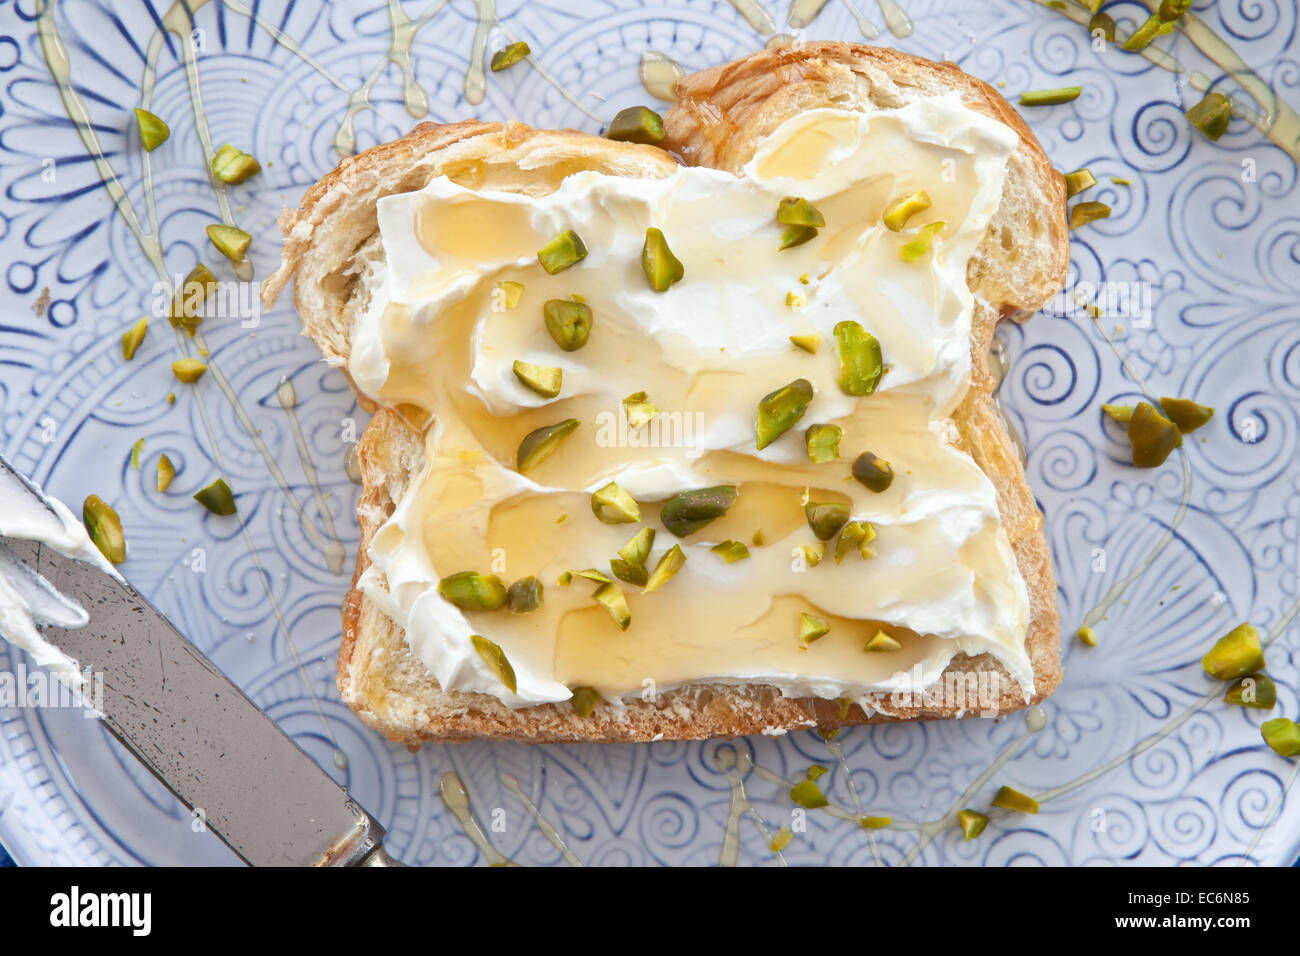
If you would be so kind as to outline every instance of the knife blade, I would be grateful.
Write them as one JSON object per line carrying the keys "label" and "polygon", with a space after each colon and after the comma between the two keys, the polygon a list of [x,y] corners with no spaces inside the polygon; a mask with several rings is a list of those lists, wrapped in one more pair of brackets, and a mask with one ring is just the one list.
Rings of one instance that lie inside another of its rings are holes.
{"label": "knife blade", "polygon": [[[207,826],[250,866],[329,865],[399,865],[382,848],[384,829],[127,581],[37,541],[3,538],[0,547],[63,595],[78,602],[90,616],[86,626],[70,628],[48,625],[43,628],[44,639],[103,681],[95,706],[103,714],[104,726],[192,812],[200,811]],[[34,487],[0,457],[0,471],[11,471],[29,493],[40,496]]]}

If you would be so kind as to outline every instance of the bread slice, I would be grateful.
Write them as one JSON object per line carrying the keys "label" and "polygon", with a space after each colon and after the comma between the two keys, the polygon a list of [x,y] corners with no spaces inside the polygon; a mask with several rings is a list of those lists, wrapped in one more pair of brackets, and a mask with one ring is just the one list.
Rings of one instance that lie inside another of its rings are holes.
{"label": "bread slice", "polygon": [[[1001,203],[967,275],[977,302],[971,335],[973,385],[955,417],[965,446],[995,485],[1001,514],[1029,594],[1028,653],[1034,670],[1036,703],[1054,690],[1062,677],[1053,573],[1039,513],[1005,424],[995,408],[986,354],[999,318],[1038,308],[1060,288],[1068,261],[1064,184],[1019,116],[994,90],[950,64],[936,64],[890,50],[828,42],[767,50],[679,81],[680,102],[666,118],[667,148],[689,162],[738,172],[762,137],[794,113],[824,105],[867,111],[900,107],[917,98],[958,90],[967,106],[1009,125],[1021,138],[1010,164]],[[567,703],[512,709],[490,695],[443,690],[407,646],[404,632],[357,588],[371,540],[425,464],[425,440],[392,410],[379,408],[358,445],[364,486],[358,511],[361,534],[356,573],[345,607],[337,682],[344,700],[369,724],[392,740],[405,743],[495,737],[535,741],[631,741],[708,738],[882,721],[963,716],[955,707],[914,702],[902,707],[881,694],[867,711],[855,704],[843,717],[834,701],[787,697],[768,685],[694,684],[655,697],[602,703],[590,717],[578,718]],[[472,122],[420,126],[405,137],[346,160],[307,192],[298,210],[286,210],[280,220],[285,239],[282,267],[263,285],[268,306],[295,274],[295,300],[306,331],[333,366],[345,365],[355,316],[364,308],[366,291],[357,278],[368,258],[381,255],[374,203],[384,195],[417,189],[439,174],[471,187],[545,193],[574,171],[590,169],[618,175],[663,177],[677,168],[669,154],[657,148],[618,143],[574,131],[542,132],[521,125]],[[1020,709],[1027,702],[995,657],[987,655],[954,657],[947,671],[964,675],[1000,672],[998,713]],[[362,407],[375,411],[372,401],[359,394]]]}

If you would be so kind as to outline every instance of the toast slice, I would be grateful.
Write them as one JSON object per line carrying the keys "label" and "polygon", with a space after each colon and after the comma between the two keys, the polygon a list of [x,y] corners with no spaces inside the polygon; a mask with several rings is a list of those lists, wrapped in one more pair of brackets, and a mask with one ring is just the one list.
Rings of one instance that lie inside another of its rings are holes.
{"label": "toast slice", "polygon": [[[900,107],[914,100],[956,90],[967,107],[996,119],[1018,134],[1000,203],[966,277],[977,299],[971,334],[972,384],[955,416],[964,448],[993,482],[1004,527],[1029,594],[1027,647],[1035,682],[1032,704],[1052,693],[1061,678],[1055,583],[1040,514],[1007,429],[996,408],[986,355],[998,319],[1038,308],[1059,290],[1069,260],[1064,184],[1019,116],[996,91],[950,64],[936,64],[890,50],[830,42],[767,50],[678,81],[679,103],[666,118],[667,148],[687,161],[738,173],[761,139],[790,115],[823,106],[869,111]],[[363,481],[357,573],[346,603],[337,681],[343,698],[366,722],[395,742],[497,737],[536,741],[633,741],[707,738],[871,722],[961,716],[970,709],[916,700],[901,706],[884,694],[843,714],[833,700],[786,697],[773,685],[697,683],[661,693],[655,698],[605,701],[588,717],[578,717],[567,703],[511,708],[491,695],[444,690],[408,647],[403,630],[355,585],[369,565],[368,547],[426,462],[424,438],[397,413],[359,395],[362,406],[376,412],[358,447]],[[369,295],[359,277],[371,259],[383,256],[374,204],[382,196],[418,189],[443,174],[463,186],[542,194],[579,169],[654,179],[672,174],[677,163],[664,149],[614,142],[574,131],[542,132],[521,125],[471,122],[420,126],[406,136],[345,161],[306,193],[299,209],[282,214],[283,265],[263,286],[268,306],[295,274],[295,301],[306,331],[333,366],[346,365],[354,323]],[[1004,677],[995,710],[1006,713],[1028,704],[996,657],[956,655],[947,672],[969,678],[992,670]]]}

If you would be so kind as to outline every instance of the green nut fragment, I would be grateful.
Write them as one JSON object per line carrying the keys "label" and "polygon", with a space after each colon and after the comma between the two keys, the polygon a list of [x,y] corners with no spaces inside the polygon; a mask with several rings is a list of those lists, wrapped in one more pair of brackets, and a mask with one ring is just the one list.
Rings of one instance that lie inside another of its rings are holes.
{"label": "green nut fragment", "polygon": [[1079,193],[1096,185],[1098,181],[1087,167],[1064,174],[1067,198],[1071,198]]}
{"label": "green nut fragment", "polygon": [[533,576],[527,576],[512,583],[507,591],[507,605],[511,613],[520,614],[533,612],[541,608],[544,602],[544,587],[541,581]]}
{"label": "green nut fragment", "polygon": [[1160,402],[1161,408],[1165,414],[1175,425],[1181,434],[1188,434],[1203,426],[1214,416],[1214,408],[1197,403],[1188,399],[1169,397],[1161,397]]}
{"label": "green nut fragment", "polygon": [[570,586],[574,576],[571,571],[565,571],[557,576],[557,586],[566,587]]}
{"label": "green nut fragment", "polygon": [[810,461],[814,463],[823,463],[837,459],[839,455],[839,443],[842,437],[843,431],[840,426],[832,424],[813,424],[807,429],[805,435],[805,444]]}
{"label": "green nut fragment", "polygon": [[902,643],[883,631],[879,631],[864,645],[863,652],[879,653],[900,651],[903,647]]}
{"label": "green nut fragment", "polygon": [[96,495],[89,495],[83,503],[83,523],[91,540],[104,557],[112,564],[119,564],[126,560],[126,548],[120,517],[114,509]]}
{"label": "green nut fragment", "polygon": [[914,215],[929,208],[932,204],[927,192],[922,190],[899,198],[890,203],[885,209],[882,215],[882,222],[890,231],[899,232],[905,228],[908,220]]}
{"label": "green nut fragment", "polygon": [[521,442],[517,450],[516,463],[517,471],[522,474],[527,472],[538,465],[552,453],[561,442],[579,426],[579,419],[568,419],[556,424],[539,428],[529,433]]}
{"label": "green nut fragment", "polygon": [[1157,9],[1157,14],[1162,21],[1173,22],[1182,17],[1192,7],[1192,0],[1162,0]]}
{"label": "green nut fragment", "polygon": [[810,809],[815,809],[828,806],[829,802],[815,781],[806,779],[792,787],[789,794],[792,801],[797,805]]}
{"label": "green nut fragment", "polygon": [[594,515],[604,524],[635,523],[641,521],[641,512],[638,504],[633,497],[615,482],[609,482],[591,495],[591,507]]}
{"label": "green nut fragment", "polygon": [[506,280],[497,284],[500,291],[500,301],[506,310],[514,309],[518,304],[526,287],[523,284],[515,281]]}
{"label": "green nut fragment", "polygon": [[1094,36],[1100,31],[1104,39],[1108,42],[1114,42],[1116,37],[1116,24],[1114,20],[1108,13],[1098,12],[1091,17],[1088,25],[1089,33]]}
{"label": "green nut fragment", "polygon": [[778,853],[788,846],[793,839],[793,835],[789,827],[783,825],[778,831],[769,843],[769,849],[773,852]]}
{"label": "green nut fragment", "polygon": [[130,459],[132,468],[136,470],[140,470],[140,455],[144,449],[146,443],[144,437],[136,440],[133,445]]}
{"label": "green nut fragment", "polygon": [[531,391],[545,398],[556,398],[561,391],[563,374],[563,368],[537,365],[516,360],[513,363],[513,371],[519,382]]}
{"label": "green nut fragment", "polygon": [[134,111],[143,146],[150,153],[169,138],[170,132],[168,125],[156,115],[140,108],[135,108]]}
{"label": "green nut fragment", "polygon": [[137,350],[144,340],[147,331],[148,317],[143,317],[121,336],[124,359],[128,361],[132,360]]}
{"label": "green nut fragment", "polygon": [[838,381],[840,389],[849,395],[864,396],[873,394],[879,383],[883,373],[883,359],[880,344],[876,338],[855,321],[847,320],[839,322],[833,329],[839,351],[841,367]]}
{"label": "green nut fragment", "polygon": [[1085,626],[1079,628],[1076,635],[1080,642],[1087,646],[1092,647],[1098,646],[1098,637],[1094,629],[1090,627]]}
{"label": "green nut fragment", "polygon": [[665,138],[666,134],[661,116],[650,108],[643,106],[633,106],[619,111],[611,121],[603,136],[607,139],[649,145],[657,144]]}
{"label": "green nut fragment", "polygon": [[750,552],[747,546],[742,542],[733,540],[727,540],[713,546],[710,551],[721,556],[728,564],[749,558]]}
{"label": "green nut fragment", "polygon": [[736,486],[720,485],[686,491],[675,496],[666,503],[661,512],[661,520],[667,530],[680,539],[698,531],[716,519],[722,517],[738,497]]}
{"label": "green nut fragment", "polygon": [[875,540],[876,534],[873,524],[854,521],[849,521],[842,529],[835,548],[835,559],[836,565],[842,563],[843,558],[856,549],[865,560],[875,556],[874,549],[869,547],[871,541]]}
{"label": "green nut fragment", "polygon": [[1122,49],[1129,52],[1137,52],[1145,48],[1156,38],[1171,31],[1172,25],[1164,21],[1156,14],[1152,14],[1122,43]]}
{"label": "green nut fragment", "polygon": [[624,593],[620,587],[611,581],[600,586],[593,595],[593,599],[605,607],[620,630],[626,630],[630,626],[631,616]]}
{"label": "green nut fragment", "polygon": [[860,825],[865,829],[881,829],[892,825],[892,817],[886,816],[863,816],[860,820]]}
{"label": "green nut fragment", "polygon": [[651,227],[646,230],[642,254],[642,265],[643,271],[650,285],[655,291],[662,292],[684,277],[684,266],[673,254],[661,230]]}
{"label": "green nut fragment", "polygon": [[759,547],[764,546],[766,542],[765,534],[762,528],[758,528],[751,537],[751,542],[754,546]]}
{"label": "green nut fragment", "polygon": [[486,611],[499,609],[506,605],[509,599],[509,593],[503,581],[494,574],[485,575],[472,571],[462,571],[440,579],[438,586],[439,593],[453,605],[463,610]]}
{"label": "green nut fragment", "polygon": [[157,464],[156,483],[156,490],[160,493],[167,491],[175,475],[175,467],[169,456],[164,453],[160,457]]}
{"label": "green nut fragment", "polygon": [[783,231],[779,251],[799,246],[809,241],[818,235],[818,231],[815,227],[807,226],[793,225],[786,227]]}
{"label": "green nut fragment", "polygon": [[799,197],[786,197],[781,200],[778,206],[777,220],[781,225],[820,228],[825,226],[825,220],[823,214],[812,204],[806,199]]}
{"label": "green nut fragment", "polygon": [[515,673],[513,669],[500,646],[493,642],[479,635],[471,635],[471,642],[479,655],[505,687],[513,694],[517,692],[517,682]]}
{"label": "green nut fragment", "polygon": [[642,587],[648,583],[649,573],[643,564],[633,563],[621,558],[612,558],[610,562],[611,571],[616,578],[632,585]]}
{"label": "green nut fragment", "polygon": [[899,248],[899,256],[905,262],[917,262],[929,251],[934,236],[942,231],[947,226],[945,221],[935,221],[927,224],[921,228],[917,236]]}
{"label": "green nut fragment", "polygon": [[603,584],[611,582],[611,577],[596,569],[590,568],[571,573],[577,576],[598,583]]}
{"label": "green nut fragment", "polygon": [[1067,87],[1033,91],[1027,91],[1021,94],[1018,105],[1027,106],[1038,106],[1057,105],[1070,102],[1079,97],[1082,88],[1079,86]]}
{"label": "green nut fragment", "polygon": [[1134,406],[1130,405],[1122,405],[1102,404],[1101,408],[1103,412],[1117,422],[1123,424],[1128,424],[1132,419],[1134,410]]}
{"label": "green nut fragment", "polygon": [[199,359],[193,358],[183,358],[173,362],[171,368],[176,378],[187,384],[192,384],[198,381],[207,370],[207,365]]}
{"label": "green nut fragment", "polygon": [[1227,130],[1231,119],[1231,101],[1224,94],[1217,92],[1210,92],[1196,104],[1185,112],[1189,122],[1210,139],[1217,142]]}
{"label": "green nut fragment", "polygon": [[559,347],[568,352],[579,350],[587,343],[593,322],[593,312],[587,304],[571,300],[553,299],[546,302],[543,308],[544,321],[549,334]]}
{"label": "green nut fragment", "polygon": [[821,336],[816,334],[802,334],[789,336],[789,341],[797,348],[810,354],[816,354],[819,349],[821,341]]}
{"label": "green nut fragment", "polygon": [[825,554],[826,546],[824,542],[819,542],[814,545],[801,545],[797,547],[800,556],[805,564],[809,567],[816,567],[821,561]]}
{"label": "green nut fragment", "polygon": [[825,766],[813,764],[809,767],[805,775],[806,779],[813,780],[817,780],[829,772]]}
{"label": "green nut fragment", "polygon": [[1029,814],[1036,814],[1040,811],[1038,802],[1032,798],[1008,786],[1002,786],[993,800],[991,805],[1007,810]]}
{"label": "green nut fragment", "polygon": [[838,719],[842,721],[846,719],[851,709],[853,703],[851,699],[844,697],[834,699],[837,707]]}
{"label": "green nut fragment", "polygon": [[223,478],[218,478],[214,482],[195,493],[192,497],[201,504],[211,513],[218,516],[227,516],[235,514],[237,510],[231,490]]}
{"label": "green nut fragment", "polygon": [[1132,448],[1132,461],[1135,466],[1147,468],[1157,467],[1163,464],[1173,450],[1182,445],[1182,435],[1175,425],[1148,403],[1142,401],[1135,408],[1128,425],[1128,435]]}
{"label": "green nut fragment", "polygon": [[210,240],[219,251],[233,262],[239,262],[243,260],[251,242],[251,234],[239,228],[223,224],[212,224],[205,229]]}
{"label": "green nut fragment", "polygon": [[1261,727],[1261,734],[1264,740],[1275,752],[1284,757],[1290,757],[1300,755],[1300,725],[1288,718],[1275,718],[1264,723]]}
{"label": "green nut fragment", "polygon": [[882,493],[890,488],[894,479],[894,472],[890,463],[871,452],[867,451],[858,456],[853,463],[852,470],[853,477],[874,493]]}
{"label": "green nut fragment", "polygon": [[574,230],[570,229],[559,234],[543,246],[537,254],[539,262],[547,273],[552,275],[557,274],[569,268],[586,257],[587,249],[582,240]]}
{"label": "green nut fragment", "polygon": [[215,277],[205,264],[200,263],[187,274],[180,289],[176,290],[169,313],[169,321],[173,328],[184,326],[191,336],[203,318],[202,313],[207,300],[218,284]]}
{"label": "green nut fragment", "polygon": [[572,693],[571,705],[576,715],[583,718],[590,716],[602,699],[601,695],[591,686],[579,686],[571,689]]}
{"label": "green nut fragment", "polygon": [[1104,203],[1093,201],[1079,203],[1071,209],[1069,225],[1070,231],[1095,221],[1110,217],[1112,209]]}
{"label": "green nut fragment", "polygon": [[809,501],[805,505],[806,519],[815,536],[822,541],[830,541],[849,520],[850,512],[847,504],[836,502],[821,503]]}
{"label": "green nut fragment", "polygon": [[228,184],[241,184],[261,171],[261,166],[252,155],[241,151],[230,144],[224,144],[216,153],[211,162],[212,172],[217,178]]}
{"label": "green nut fragment", "polygon": [[523,41],[515,41],[501,48],[494,53],[490,62],[490,69],[494,72],[499,72],[524,60],[531,52],[529,45]]}
{"label": "green nut fragment", "polygon": [[1268,710],[1275,706],[1277,698],[1276,685],[1268,675],[1261,673],[1256,673],[1239,678],[1228,686],[1223,702],[1251,708]]}
{"label": "green nut fragment", "polygon": [[795,425],[804,415],[813,397],[813,385],[806,379],[800,378],[767,394],[758,404],[756,418],[756,447],[760,450],[766,447]]}
{"label": "green nut fragment", "polygon": [[674,544],[658,561],[642,593],[650,593],[659,589],[679,571],[686,561],[686,557],[679,544]]}
{"label": "green nut fragment", "polygon": [[657,406],[648,401],[648,395],[644,390],[632,394],[623,399],[622,404],[630,428],[639,428],[649,423],[659,411]]}
{"label": "green nut fragment", "polygon": [[1248,622],[1238,626],[1217,641],[1212,648],[1201,660],[1205,673],[1212,678],[1220,680],[1233,680],[1262,670],[1265,664],[1263,651],[1255,628]]}
{"label": "green nut fragment", "polygon": [[631,564],[644,566],[648,558],[656,536],[656,530],[647,526],[636,533],[618,552],[620,558]]}
{"label": "green nut fragment", "polygon": [[989,821],[989,816],[970,809],[962,809],[958,814],[958,818],[965,840],[972,840],[976,838],[983,832]]}
{"label": "green nut fragment", "polygon": [[799,634],[800,641],[806,644],[814,642],[829,633],[829,626],[822,620],[806,613],[800,613]]}

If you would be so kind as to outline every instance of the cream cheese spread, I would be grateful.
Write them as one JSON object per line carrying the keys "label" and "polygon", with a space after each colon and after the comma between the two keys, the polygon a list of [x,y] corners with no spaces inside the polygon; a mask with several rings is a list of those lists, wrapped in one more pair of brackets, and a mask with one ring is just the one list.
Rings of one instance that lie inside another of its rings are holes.
{"label": "cream cheese spread", "polygon": [[[355,322],[349,372],[361,391],[427,426],[427,463],[372,542],[361,588],[405,630],[410,647],[445,689],[487,693],[514,707],[568,700],[574,686],[592,686],[609,700],[703,682],[770,684],[791,696],[846,697],[917,688],[912,674],[933,681],[956,653],[993,653],[1029,697],[1034,679],[1025,646],[1029,602],[988,476],[954,443],[951,416],[970,384],[972,299],[966,269],[998,204],[1016,133],[948,95],[870,114],[818,108],[789,119],[764,139],[742,175],[686,166],[660,180],[576,172],[545,196],[472,190],[443,177],[377,204],[384,252],[362,275],[370,300]],[[675,577],[654,594],[623,584],[633,622],[621,632],[581,578],[557,587],[562,572],[607,565],[641,524],[604,525],[592,515],[590,493],[613,480],[634,496],[658,536],[649,565],[676,542],[688,559]],[[798,546],[816,544],[801,507],[806,489],[814,501],[840,501],[876,529],[875,558],[806,565]],[[439,595],[439,577],[467,570],[498,574],[506,583],[531,574],[546,585],[544,608],[531,613],[461,611]],[[841,392],[834,326],[855,320],[880,341],[887,370],[875,395],[859,398]],[[726,515],[679,542],[658,522],[658,503],[690,488],[734,484],[740,495]],[[755,409],[764,395],[798,378],[812,382],[815,396],[798,426],[761,451],[755,449]],[[589,342],[577,352],[560,351],[541,321],[544,301],[577,296],[594,310]],[[781,251],[776,209],[784,196],[804,196],[824,214],[826,225],[812,242]],[[641,251],[648,226],[661,229],[686,275],[664,293],[653,291],[641,270]],[[581,423],[552,456],[523,476],[513,467],[519,441],[532,430],[573,417]],[[582,262],[553,276],[539,267],[537,250],[567,228],[578,232],[590,252]],[[849,463],[867,449],[892,463],[897,476],[889,490],[875,494],[850,477]],[[841,461],[813,465],[804,446],[804,430],[816,422],[842,426]],[[563,368],[563,390],[552,400],[526,389],[512,373],[514,360]],[[924,188],[933,205],[898,234],[880,224],[887,203]],[[510,692],[470,643],[474,633],[496,641],[515,670],[518,690]],[[921,261],[903,262],[898,249],[935,219],[947,224]],[[641,390],[660,411],[650,423],[631,429],[620,403]],[[798,638],[802,611],[828,622],[829,634],[805,646]],[[751,557],[729,564],[709,548],[727,539],[751,543]],[[904,645],[892,653],[864,653],[864,643],[882,629]],[[792,347],[791,335],[821,336],[815,355]],[[503,282],[524,286],[513,306]]]}

